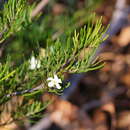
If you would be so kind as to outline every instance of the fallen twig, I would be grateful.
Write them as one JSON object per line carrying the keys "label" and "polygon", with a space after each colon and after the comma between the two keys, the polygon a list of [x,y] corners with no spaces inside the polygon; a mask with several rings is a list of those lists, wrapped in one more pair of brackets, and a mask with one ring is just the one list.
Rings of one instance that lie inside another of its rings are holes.
{"label": "fallen twig", "polygon": [[101,46],[99,51],[101,51],[101,50],[106,44],[107,43],[109,42],[112,36],[116,34],[119,30],[128,24],[128,14],[130,13],[130,9],[129,5],[127,8],[126,4],[126,0],[118,0],[116,1],[115,10],[113,14],[112,18],[110,22],[110,25],[107,31],[104,35],[104,36],[108,35],[109,36],[107,40],[103,42],[103,44]]}
{"label": "fallen twig", "polygon": [[47,129],[51,124],[52,122],[50,118],[50,115],[48,115],[43,118],[36,124],[27,130],[47,130]]}
{"label": "fallen twig", "polygon": [[33,18],[38,15],[43,8],[48,4],[49,0],[41,0],[41,1],[37,6],[32,12],[31,14],[31,18]]}
{"label": "fallen twig", "polygon": [[120,87],[116,88],[112,90],[109,92],[108,91],[108,95],[107,93],[105,97],[104,95],[102,99],[92,101],[87,103],[82,106],[82,109],[85,111],[87,111],[94,108],[98,107],[107,103],[113,99],[114,98],[118,96],[119,95],[123,94],[126,90],[126,88],[124,87]]}

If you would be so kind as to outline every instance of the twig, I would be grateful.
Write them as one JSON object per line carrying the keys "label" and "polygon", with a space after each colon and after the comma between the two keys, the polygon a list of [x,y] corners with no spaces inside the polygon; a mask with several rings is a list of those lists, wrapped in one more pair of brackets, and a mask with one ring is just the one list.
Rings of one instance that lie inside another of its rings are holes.
{"label": "twig", "polygon": [[64,100],[68,100],[71,95],[73,94],[76,89],[78,85],[77,85],[79,82],[84,76],[84,74],[83,73],[79,74],[72,74],[68,81],[68,83],[69,81],[71,86],[65,89],[63,93],[60,98],[62,98]]}
{"label": "twig", "polygon": [[29,93],[39,90],[43,89],[44,88],[44,84],[40,84],[40,85],[34,88],[29,89],[22,91],[18,92],[14,92],[5,96],[8,98],[14,96],[23,95],[21,94]]}
{"label": "twig", "polygon": [[100,52],[101,50],[106,44],[107,43],[110,41],[111,37],[117,33],[120,29],[128,24],[128,17],[127,19],[129,12],[130,14],[130,9],[129,5],[127,8],[126,4],[126,0],[118,0],[116,1],[115,10],[113,14],[112,18],[110,22],[110,26],[107,31],[104,35],[104,36],[109,35],[108,39],[105,41],[103,43],[100,48]]}
{"label": "twig", "polygon": [[[114,100],[114,98],[126,92],[126,88],[124,87],[117,87],[119,88],[115,88],[108,92],[107,92],[105,96],[101,97],[101,99],[92,101],[85,104],[81,107],[81,111],[85,111],[86,112],[94,108],[100,107],[104,105],[109,103],[109,102]],[[102,111],[107,112],[107,117],[109,115],[111,119],[111,122],[109,128],[111,130],[115,130],[115,115],[111,113],[104,110]]]}
{"label": "twig", "polygon": [[52,123],[50,116],[51,115],[46,115],[46,117],[42,118],[39,122],[27,130],[47,130],[47,129]]}
{"label": "twig", "polygon": [[31,14],[31,18],[33,18],[38,15],[43,8],[48,4],[49,0],[41,0],[41,1],[37,6],[32,12]]}
{"label": "twig", "polygon": [[101,99],[92,101],[89,103],[84,104],[82,107],[83,110],[86,111],[87,111],[94,108],[98,107],[107,103],[113,99],[114,98],[118,96],[119,95],[123,94],[126,90],[127,89],[123,87],[119,87],[117,88],[116,88],[112,90],[105,96]]}

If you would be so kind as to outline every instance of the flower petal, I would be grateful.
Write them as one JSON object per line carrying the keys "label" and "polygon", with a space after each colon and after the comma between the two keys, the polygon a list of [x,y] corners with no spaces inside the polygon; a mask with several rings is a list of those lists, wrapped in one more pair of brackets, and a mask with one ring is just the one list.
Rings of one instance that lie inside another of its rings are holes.
{"label": "flower petal", "polygon": [[61,79],[58,78],[57,75],[54,75],[54,80],[58,83],[62,83]]}
{"label": "flower petal", "polygon": [[59,89],[61,89],[61,86],[58,84],[56,84],[56,88]]}
{"label": "flower petal", "polygon": [[36,67],[36,65],[34,64],[30,64],[29,68],[32,70],[34,70]]}
{"label": "flower petal", "polygon": [[33,70],[37,68],[40,68],[40,63],[41,65],[40,60],[37,60],[33,55],[29,61],[30,65],[29,67],[32,71]]}
{"label": "flower petal", "polygon": [[50,87],[54,87],[54,81],[53,83],[52,81],[48,83],[49,88]]}
{"label": "flower petal", "polygon": [[55,80],[51,77],[47,78],[48,82],[50,79],[51,81]]}
{"label": "flower petal", "polygon": [[30,64],[35,64],[36,62],[36,60],[34,56],[32,56],[30,62],[32,63]]}
{"label": "flower petal", "polygon": [[61,78],[60,80],[59,78],[58,83],[62,83]]}
{"label": "flower petal", "polygon": [[40,68],[41,64],[39,60],[37,62],[37,68]]}
{"label": "flower petal", "polygon": [[54,75],[54,80],[57,81],[58,79],[58,77],[55,73]]}

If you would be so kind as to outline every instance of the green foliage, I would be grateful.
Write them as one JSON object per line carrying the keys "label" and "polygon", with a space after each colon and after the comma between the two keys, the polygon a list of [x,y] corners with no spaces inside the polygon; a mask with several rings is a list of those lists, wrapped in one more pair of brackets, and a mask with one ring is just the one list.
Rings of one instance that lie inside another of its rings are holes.
{"label": "green foliage", "polygon": [[49,102],[47,101],[43,103],[38,101],[32,101],[32,104],[31,102],[27,104],[24,104],[22,108],[21,106],[17,107],[17,109],[13,114],[12,112],[12,116],[15,117],[13,118],[17,120],[19,117],[22,119],[26,117],[29,118],[39,117],[41,113],[39,112],[42,112],[49,104]]}
{"label": "green foliage", "polygon": [[[39,20],[31,21],[30,16],[31,11],[33,6],[27,4],[26,0],[10,0],[4,5],[4,9],[1,11],[0,18],[0,30],[1,34],[0,43],[4,45],[4,41],[9,39],[11,36],[15,36],[13,40],[8,42],[10,43],[5,50],[5,55],[0,66],[0,105],[3,105],[10,101],[15,96],[22,95],[25,99],[23,101],[21,106],[16,106],[16,111],[12,111],[12,116],[15,120],[36,115],[44,109],[48,105],[42,103],[38,100],[40,95],[46,92],[49,92],[57,94],[61,94],[66,87],[68,87],[69,83],[65,85],[61,84],[61,90],[54,87],[49,87],[48,78],[51,78],[57,75],[59,79],[64,80],[64,73],[77,73],[86,72],[97,69],[103,66],[103,63],[99,61],[92,62],[97,49],[104,40],[103,35],[106,30],[102,25],[102,19],[96,19],[96,15],[89,15],[90,12],[86,13],[86,9],[76,11],[72,14],[60,15],[53,18],[53,14],[47,14],[47,16],[42,16]],[[40,63],[40,67],[36,67],[33,69],[30,68],[30,60],[32,56]],[[10,55],[10,58],[5,59],[6,55]],[[44,52],[39,52],[40,49],[44,50]],[[3,109],[0,109],[1,114]],[[30,100],[34,100],[30,103]],[[23,56],[25,58],[20,58]]]}
{"label": "green foliage", "polygon": [[[99,46],[100,44],[104,39],[102,39],[102,35],[104,34],[104,30],[101,25],[101,20],[98,20],[95,26],[88,24],[87,23],[87,27],[82,28],[77,34],[75,30],[74,36],[70,36],[66,38],[66,44],[65,44],[59,40],[56,41],[52,46],[48,47],[47,52],[47,58],[45,59],[44,60],[44,67],[47,66],[46,70],[52,72],[52,74],[57,72],[59,74],[63,75],[64,72],[76,73],[88,71],[92,65],[91,62],[91,58],[94,56],[95,52]],[[89,49],[85,56],[84,56],[82,60],[80,57],[79,58],[81,50],[86,49],[84,48],[88,48]],[[47,61],[45,60],[47,59]]]}
{"label": "green foliage", "polygon": [[[88,22],[87,27],[82,28],[77,34],[75,30],[74,36],[66,36],[66,43],[61,42],[60,39],[55,41],[53,44],[53,41],[49,41],[46,49],[45,56],[40,59],[41,63],[41,67],[38,69],[30,70],[29,66],[29,62],[27,61],[23,64],[22,64],[14,70],[14,67],[10,68],[9,65],[3,65],[3,71],[1,74],[1,78],[0,82],[3,87],[1,87],[6,94],[10,94],[14,91],[23,91],[27,89],[30,89],[38,83],[44,83],[46,92],[49,89],[50,92],[51,90],[45,85],[47,84],[46,80],[48,77],[52,77],[55,73],[56,74],[63,79],[64,78],[63,76],[64,72],[75,73],[86,72],[90,70],[93,70],[97,68],[99,68],[103,65],[96,64],[92,64],[91,60],[100,44],[104,39],[102,39],[105,30],[104,29],[101,24],[101,20],[100,18],[95,25],[89,23]],[[85,49],[86,48],[88,48],[87,53],[85,53],[85,55],[81,60],[80,55],[81,51]],[[63,85],[62,89],[63,91],[64,87]],[[1,67],[2,69],[2,64]],[[57,89],[56,92],[58,91]]]}
{"label": "green foliage", "polygon": [[8,0],[8,2],[4,4],[4,8],[0,13],[0,33],[1,31],[0,38],[0,43],[2,43],[5,39],[9,37],[18,31],[22,30],[21,29],[26,27],[30,22],[31,21],[30,16],[29,16],[33,6],[29,6],[26,1],[27,0]]}
{"label": "green foliage", "polygon": [[[36,53],[40,52],[39,51],[39,46],[45,48],[48,39],[56,40],[57,38],[62,37],[62,41],[64,38],[66,33],[73,33],[75,29],[78,29],[86,24],[90,19],[92,20],[93,15],[91,11],[91,10],[96,7],[94,6],[99,4],[101,0],[97,1],[93,0],[86,0],[86,4],[81,9],[77,7],[78,8],[72,8],[70,2],[68,1],[66,1],[67,6],[64,8],[66,9],[64,13],[54,16],[54,14],[52,14],[52,9],[50,8],[50,4],[52,8],[54,5],[52,4],[56,3],[56,0],[52,0],[47,7],[47,11],[46,15],[42,14],[45,16],[41,16],[39,20],[34,22],[30,24],[25,28],[17,33],[15,33],[16,37],[9,46],[5,49],[6,53],[6,57],[7,55],[11,55],[11,59],[15,62],[17,63],[21,63],[25,58],[29,58],[29,53],[30,55],[33,50]],[[76,0],[72,0],[75,6],[77,5],[77,1]],[[90,4],[88,6],[88,3],[92,3]],[[73,10],[72,12],[69,10]],[[17,52],[17,56],[16,54]]]}

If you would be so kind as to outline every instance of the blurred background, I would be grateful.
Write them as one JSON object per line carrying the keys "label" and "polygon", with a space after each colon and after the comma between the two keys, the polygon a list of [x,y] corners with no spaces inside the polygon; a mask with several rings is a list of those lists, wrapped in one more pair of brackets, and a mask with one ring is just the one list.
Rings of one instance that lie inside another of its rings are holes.
{"label": "blurred background", "polygon": [[[46,0],[46,3],[41,10],[42,15],[41,15],[39,20],[24,31],[19,32],[17,35],[17,39],[13,40],[12,44],[7,45],[7,47],[1,51],[1,55],[0,61],[4,62],[5,57],[10,53],[13,63],[17,65],[21,64],[24,59],[29,57],[30,53],[33,49],[37,54],[40,50],[42,55],[46,44],[47,40],[54,40],[60,37],[64,42],[64,31],[66,34],[82,27],[89,21],[89,17],[91,17],[92,12],[96,12],[96,18],[103,17],[102,21],[104,26],[109,26],[108,30],[105,35],[109,35],[108,39],[103,43],[97,52],[97,54],[105,63],[104,67],[99,70],[89,72],[84,74],[72,75],[66,74],[66,77],[71,81],[71,87],[65,90],[62,96],[58,96],[54,95],[48,93],[43,95],[43,101],[47,99],[51,99],[53,101],[47,108],[43,119],[39,119],[34,125],[30,127],[27,123],[18,126],[13,124],[13,123],[8,126],[8,129],[13,129],[16,127],[17,129],[40,130],[130,130],[130,0]],[[4,1],[0,0],[1,9]],[[35,0],[29,0],[29,2],[31,5]],[[41,4],[39,0],[35,1],[37,4]],[[6,129],[1,127],[0,130]]]}

